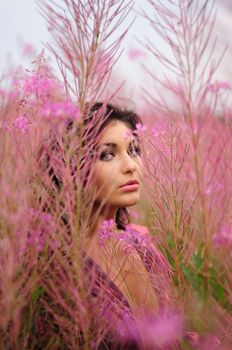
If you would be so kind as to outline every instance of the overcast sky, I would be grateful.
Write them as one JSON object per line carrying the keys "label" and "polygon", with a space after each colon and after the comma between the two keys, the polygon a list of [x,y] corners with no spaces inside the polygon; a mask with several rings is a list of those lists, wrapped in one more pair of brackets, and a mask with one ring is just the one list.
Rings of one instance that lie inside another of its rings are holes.
{"label": "overcast sky", "polygon": [[[49,34],[44,20],[37,10],[36,0],[0,0],[0,40],[1,44],[0,57],[0,69],[2,69],[11,62],[16,65],[22,64],[26,68],[30,63],[24,59],[21,53],[22,44],[32,44],[39,53],[43,46],[42,42],[46,42],[50,40]],[[125,51],[119,62],[121,68],[122,74],[127,74],[129,80],[138,75],[138,66],[139,62],[129,61],[128,54],[128,50],[137,46],[136,42],[134,37],[143,38],[149,35],[151,31],[145,21],[141,18],[137,18],[124,43]],[[231,5],[229,0],[216,0],[216,5],[218,9],[217,23],[215,32],[219,35],[219,42],[225,39],[230,41],[232,28],[232,8],[221,5],[224,2]],[[219,73],[224,79],[226,77],[232,81],[232,72],[230,60],[231,52],[229,50]],[[140,8],[142,4],[146,4],[146,0],[136,0],[136,8]]]}

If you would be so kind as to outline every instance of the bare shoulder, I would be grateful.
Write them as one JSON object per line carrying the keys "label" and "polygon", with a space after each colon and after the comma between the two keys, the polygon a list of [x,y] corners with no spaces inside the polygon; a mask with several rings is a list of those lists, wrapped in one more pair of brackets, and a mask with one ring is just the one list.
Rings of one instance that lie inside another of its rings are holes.
{"label": "bare shoulder", "polygon": [[147,234],[145,235],[149,234],[149,231],[147,227],[145,226],[134,224],[130,224],[130,227],[138,232],[142,234]]}

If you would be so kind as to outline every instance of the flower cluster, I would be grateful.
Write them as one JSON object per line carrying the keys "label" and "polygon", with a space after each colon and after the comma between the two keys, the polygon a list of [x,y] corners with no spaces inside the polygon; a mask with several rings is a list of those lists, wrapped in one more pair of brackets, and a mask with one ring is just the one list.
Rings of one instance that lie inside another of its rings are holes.
{"label": "flower cluster", "polygon": [[29,43],[25,43],[22,48],[22,54],[25,56],[30,56],[28,57],[33,56],[31,57],[35,56],[36,51],[35,47],[31,44]]}
{"label": "flower cluster", "polygon": [[61,101],[59,102],[47,103],[42,107],[40,112],[43,117],[49,118],[53,118],[66,119],[68,118],[73,120],[78,118],[80,114],[80,110],[79,109],[75,104],[70,101]]}
{"label": "flower cluster", "polygon": [[37,224],[33,226],[29,232],[28,237],[27,244],[32,245],[33,245],[38,252],[40,252],[45,248],[47,241],[49,244],[49,246],[52,250],[60,246],[60,241],[58,240],[54,237],[56,228],[51,215],[47,213],[38,213],[33,209],[29,209],[28,214],[32,223],[37,221]]}
{"label": "flower cluster", "polygon": [[208,194],[206,195],[216,192],[221,192],[219,191],[223,190],[224,186],[223,184],[217,181],[216,182],[209,184],[206,188],[204,192],[206,193],[204,194]]}
{"label": "flower cluster", "polygon": [[99,245],[104,246],[109,239],[113,237],[116,241],[117,242],[122,243],[122,250],[127,254],[131,252],[135,246],[145,248],[149,245],[151,240],[150,236],[137,231],[132,227],[129,225],[126,226],[125,230],[117,230],[115,226],[115,223],[113,219],[109,220],[105,220],[101,225],[99,231]]}
{"label": "flower cluster", "polygon": [[99,239],[98,241],[99,245],[104,246],[107,240],[111,238],[113,234],[113,231],[115,227],[115,223],[113,219],[109,219],[111,220],[104,220],[100,226],[99,233]]}
{"label": "flower cluster", "polygon": [[170,346],[175,344],[182,337],[183,331],[183,323],[182,319],[178,316],[173,314],[166,315],[162,313],[158,315],[149,315],[144,318],[146,319],[136,319],[134,320],[126,318],[120,325],[120,335],[124,341],[132,341],[146,349],[166,349]]}
{"label": "flower cluster", "polygon": [[151,240],[151,237],[147,234],[143,234],[140,232],[139,232],[129,225],[127,225],[126,228],[124,235],[125,239],[128,243],[133,243],[133,245],[136,245],[140,247],[146,247],[150,244]]}
{"label": "flower cluster", "polygon": [[137,123],[136,126],[136,132],[139,134],[144,133],[147,129],[147,125],[143,125],[139,123]]}
{"label": "flower cluster", "polygon": [[232,226],[224,225],[219,232],[213,236],[215,246],[218,248],[221,247],[231,247],[232,245]]}
{"label": "flower cluster", "polygon": [[39,77],[36,74],[26,77],[23,88],[25,94],[36,94],[36,95],[41,97],[42,96],[50,94],[53,88],[53,81],[50,79],[46,77]]}
{"label": "flower cluster", "polygon": [[151,135],[155,137],[157,137],[164,136],[167,132],[167,124],[165,123],[156,123],[156,125],[154,125],[151,129]]}
{"label": "flower cluster", "polygon": [[231,86],[229,82],[225,81],[217,81],[214,83],[209,84],[207,90],[210,92],[216,93],[220,91],[221,90],[231,90]]}
{"label": "flower cluster", "polygon": [[139,59],[145,56],[146,56],[145,52],[142,51],[142,50],[135,48],[133,48],[128,51],[128,56],[129,60],[134,61]]}
{"label": "flower cluster", "polygon": [[29,127],[29,122],[28,118],[25,117],[20,115],[21,116],[18,116],[15,120],[13,124],[15,128],[19,130],[20,132],[21,130],[21,133],[25,134]]}

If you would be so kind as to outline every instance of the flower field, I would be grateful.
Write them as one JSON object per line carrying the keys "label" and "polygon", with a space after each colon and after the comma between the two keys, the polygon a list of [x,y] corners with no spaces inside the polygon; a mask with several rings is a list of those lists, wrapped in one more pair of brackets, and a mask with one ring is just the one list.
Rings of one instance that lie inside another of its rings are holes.
{"label": "flower field", "polygon": [[[38,0],[40,13],[47,21],[53,40],[33,61],[31,70],[19,68],[2,75],[0,91],[0,349],[6,350],[61,349],[101,349],[102,340],[113,329],[121,343],[133,342],[140,349],[197,349],[201,350],[232,349],[232,111],[228,102],[231,92],[231,82],[217,80],[216,75],[219,65],[223,65],[224,49],[218,53],[214,36],[215,10],[210,0],[183,0],[171,1],[145,0],[151,11],[142,10],[139,14],[150,26],[150,30],[158,35],[168,47],[168,51],[162,51],[154,41],[139,38],[138,47],[129,53],[131,61],[138,58],[142,61],[143,73],[140,95],[147,108],[140,108],[140,103],[136,101],[143,125],[138,124],[136,132],[141,141],[143,168],[143,191],[140,203],[129,211],[134,224],[146,225],[151,236],[139,235],[132,228],[119,233],[112,222],[104,222],[99,233],[99,243],[107,255],[107,241],[115,237],[115,260],[118,253],[118,242],[123,245],[124,253],[131,255],[131,240],[144,249],[153,243],[158,256],[153,268],[158,276],[160,288],[154,284],[161,301],[160,312],[131,318],[122,304],[108,302],[113,296],[107,294],[107,286],[98,283],[98,299],[90,301],[89,290],[94,284],[97,273],[95,269],[87,272],[82,251],[94,220],[92,216],[95,190],[87,180],[93,150],[85,148],[83,131],[76,128],[84,117],[86,104],[98,101],[118,103],[123,92],[122,84],[111,85],[115,64],[120,58],[124,38],[134,23],[127,23],[128,15],[134,9],[132,0],[64,0],[60,1]],[[163,76],[145,62],[148,53],[164,70]],[[49,63],[49,54],[54,58],[59,69],[59,75]],[[97,139],[94,123],[90,131],[91,139]],[[84,178],[85,192],[81,186]]]}

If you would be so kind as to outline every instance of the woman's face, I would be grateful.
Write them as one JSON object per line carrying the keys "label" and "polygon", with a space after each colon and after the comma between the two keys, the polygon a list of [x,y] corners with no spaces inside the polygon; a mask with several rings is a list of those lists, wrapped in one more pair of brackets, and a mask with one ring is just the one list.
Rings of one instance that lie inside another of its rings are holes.
{"label": "woman's face", "polygon": [[116,120],[110,122],[105,128],[102,133],[99,140],[98,145],[97,159],[94,166],[93,173],[93,182],[97,189],[97,202],[98,202],[110,209],[116,209],[120,207],[124,207],[131,206],[137,203],[140,197],[141,175],[142,162],[140,156],[140,147],[137,138],[133,135],[131,130],[126,123]]}

